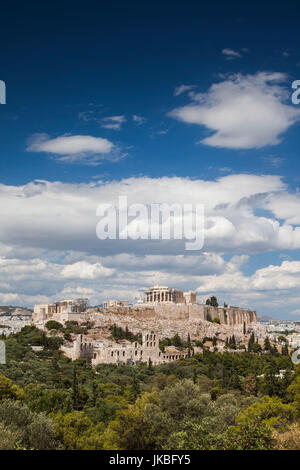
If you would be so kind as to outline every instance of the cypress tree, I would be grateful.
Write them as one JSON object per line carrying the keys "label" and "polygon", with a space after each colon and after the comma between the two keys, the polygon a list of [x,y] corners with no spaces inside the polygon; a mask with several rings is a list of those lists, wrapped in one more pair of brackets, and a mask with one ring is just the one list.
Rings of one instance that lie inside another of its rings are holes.
{"label": "cypress tree", "polygon": [[78,386],[77,373],[76,366],[74,366],[73,371],[73,379],[72,390],[73,406],[75,410],[77,410],[79,405],[79,391]]}
{"label": "cypress tree", "polygon": [[268,335],[265,339],[264,344],[264,349],[265,351],[269,351],[271,350],[271,346],[270,341]]}

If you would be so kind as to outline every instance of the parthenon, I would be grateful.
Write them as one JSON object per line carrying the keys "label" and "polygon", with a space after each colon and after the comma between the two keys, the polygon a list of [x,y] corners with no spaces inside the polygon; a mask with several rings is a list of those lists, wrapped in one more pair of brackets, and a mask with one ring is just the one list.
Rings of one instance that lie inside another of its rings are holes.
{"label": "parthenon", "polygon": [[196,293],[191,291],[187,292],[184,292],[178,289],[171,288],[164,286],[153,286],[148,289],[145,293],[146,301],[147,304],[152,303],[168,303],[185,304],[189,303],[194,305],[196,302]]}

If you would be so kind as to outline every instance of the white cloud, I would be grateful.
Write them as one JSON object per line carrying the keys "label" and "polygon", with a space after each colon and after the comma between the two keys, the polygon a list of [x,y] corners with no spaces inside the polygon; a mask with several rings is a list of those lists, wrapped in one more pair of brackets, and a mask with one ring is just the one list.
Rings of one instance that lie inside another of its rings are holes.
{"label": "white cloud", "polygon": [[225,48],[222,50],[222,54],[225,55],[227,60],[231,60],[235,59],[242,58],[242,54],[239,52],[229,48]]}
{"label": "white cloud", "polygon": [[277,168],[284,164],[286,160],[285,159],[285,158],[273,156],[272,155],[270,156],[263,157],[263,160],[267,163],[269,163],[272,167]]}
{"label": "white cloud", "polygon": [[122,125],[122,124],[126,122],[126,120],[125,116],[121,115],[115,115],[117,116],[112,116],[104,117],[102,121],[104,122],[100,125],[104,128],[114,130],[120,130]]}
{"label": "white cloud", "polygon": [[[184,253],[184,241],[108,240],[101,242],[96,238],[96,225],[99,220],[96,216],[96,209],[100,203],[118,204],[118,195],[127,195],[129,205],[138,201],[146,205],[163,202],[171,204],[175,202],[182,203],[203,204],[205,208],[205,251],[236,252],[243,250],[247,252],[258,252],[266,250],[300,248],[300,228],[291,226],[291,221],[293,206],[289,209],[288,223],[282,223],[275,218],[278,210],[280,214],[283,198],[296,197],[288,193],[280,178],[276,176],[260,176],[243,174],[223,176],[215,181],[193,180],[186,178],[132,178],[104,183],[94,182],[87,184],[68,184],[53,182],[38,181],[17,187],[0,185],[0,209],[2,223],[0,241],[5,245],[12,245],[28,249],[36,249],[76,251],[102,255],[109,255],[123,252],[140,254],[162,252],[167,255]],[[270,216],[256,216],[255,211],[260,208],[269,210]],[[293,215],[298,218],[299,209],[296,203]],[[278,193],[277,198],[271,196]],[[275,206],[278,199],[279,207]]]}
{"label": "white cloud", "polygon": [[85,261],[81,261],[70,265],[65,266],[62,271],[62,276],[66,278],[73,279],[93,279],[110,276],[114,273],[114,270],[103,267],[100,263],[91,264]]}
{"label": "white cloud", "polygon": [[139,271],[161,271],[169,273],[171,271],[174,273],[178,272],[193,275],[202,275],[219,272],[223,272],[225,268],[225,263],[223,258],[219,254],[213,253],[204,253],[206,252],[195,255],[171,255],[157,254],[136,256],[133,254],[123,253],[112,256],[104,257],[103,262],[111,267],[118,269],[136,272]]}
{"label": "white cloud", "polygon": [[276,218],[284,220],[287,224],[296,225],[300,225],[300,193],[291,194],[284,192],[280,193],[270,194],[266,199],[264,206],[268,210],[272,211]]}
{"label": "white cloud", "polygon": [[212,85],[206,93],[191,94],[192,102],[185,106],[177,108],[170,112],[170,116],[186,123],[199,125],[211,130],[213,134],[201,140],[202,144],[217,147],[240,149],[260,148],[269,145],[280,144],[283,133],[300,119],[300,110],[286,104],[288,93],[283,84],[287,77],[283,73],[260,72],[254,75],[233,75],[221,82]]}
{"label": "white cloud", "polygon": [[179,85],[181,86],[177,86],[174,91],[174,96],[178,96],[185,92],[190,91],[195,88],[195,85]]}
{"label": "white cloud", "polygon": [[87,135],[63,135],[52,139],[46,134],[34,134],[31,138],[28,146],[26,150],[29,152],[44,152],[55,157],[57,160],[68,163],[88,163],[92,164],[104,159],[112,159],[112,152],[114,148],[114,144],[107,139],[99,137],[95,137]]}
{"label": "white cloud", "polygon": [[[113,296],[132,299],[150,284],[159,283],[181,288],[185,290],[198,287],[202,296],[214,293],[230,303],[253,307],[261,307],[263,311],[283,305],[285,299],[295,310],[300,284],[300,262],[288,260],[279,265],[263,267],[248,275],[243,272],[250,269],[249,257],[254,253],[276,250],[300,249],[299,194],[288,193],[288,189],[279,176],[237,175],[232,174],[213,181],[175,177],[171,178],[132,178],[116,181],[83,184],[37,181],[21,186],[0,185],[0,214],[1,218],[0,249],[0,278],[5,281],[0,284],[0,303],[12,296],[12,303],[30,306],[36,302],[54,301],[59,298],[83,295],[90,298],[91,305]],[[206,237],[203,250],[199,252],[186,252],[182,240],[149,241],[145,240],[114,240],[98,241],[95,232],[97,222],[96,211],[99,203],[118,204],[118,195],[127,195],[129,204],[137,202],[148,205],[152,203],[200,203],[205,205],[206,225]],[[264,216],[257,214],[261,209]],[[229,253],[231,258],[225,261]]]}
{"label": "white cloud", "polygon": [[241,291],[247,292],[256,291],[283,291],[293,289],[299,289],[300,285],[300,261],[285,261],[279,266],[272,265],[256,270],[254,274],[247,277],[238,269],[238,265],[235,266],[236,269],[232,269],[232,263],[228,263],[226,272],[216,275],[202,276],[202,282],[198,289],[199,292],[214,291],[224,292]]}
{"label": "white cloud", "polygon": [[92,110],[88,110],[86,111],[82,111],[78,113],[78,118],[83,121],[85,122],[94,121],[98,122],[98,118],[96,117],[95,116],[95,112]]}
{"label": "white cloud", "polygon": [[150,133],[151,138],[156,138],[158,136],[162,136],[168,134],[169,130],[167,129],[163,129],[159,130],[152,131],[151,135]]}
{"label": "white cloud", "polygon": [[146,122],[146,118],[143,117],[138,115],[133,115],[132,120],[133,118],[133,120],[137,125],[141,125],[145,123]]}
{"label": "white cloud", "polygon": [[18,294],[16,293],[7,293],[9,294],[0,293],[0,296],[2,304],[10,305],[12,303],[16,302],[18,298]]}
{"label": "white cloud", "polygon": [[259,309],[261,313],[267,313],[282,319],[287,318],[291,315],[296,315],[300,316],[300,309],[295,309],[294,306],[300,303],[299,291],[300,283],[300,261],[294,261],[288,262],[286,261],[279,265],[270,265],[264,268],[258,269],[251,275],[247,276],[240,271],[238,266],[233,270],[230,261],[228,264],[225,272],[216,275],[202,276],[197,291],[201,294],[213,294],[225,299],[232,305],[241,305]]}
{"label": "white cloud", "polygon": [[0,267],[1,277],[9,279],[15,281],[23,281],[24,279],[28,279],[29,276],[34,278],[34,277],[46,274],[48,279],[58,274],[58,270],[54,264],[49,265],[46,261],[38,258],[26,260],[22,260],[17,258],[7,259],[3,257],[0,260]]}

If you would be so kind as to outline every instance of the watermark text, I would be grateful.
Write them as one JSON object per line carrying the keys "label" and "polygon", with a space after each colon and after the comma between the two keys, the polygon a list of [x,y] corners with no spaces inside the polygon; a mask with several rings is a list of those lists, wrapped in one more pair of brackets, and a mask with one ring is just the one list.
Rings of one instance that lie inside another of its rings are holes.
{"label": "watermark text", "polygon": [[185,240],[185,250],[202,250],[204,242],[204,206],[201,204],[192,204],[188,203],[184,204],[175,203],[171,204],[163,203],[144,204],[138,203],[128,205],[127,196],[119,196],[118,205],[106,204],[100,204],[97,209],[96,215],[101,218],[96,227],[96,235],[101,240],[112,239],[127,240],[125,239],[137,240]]}
{"label": "watermark text", "polygon": [[298,105],[300,102],[300,80],[294,80],[292,84],[292,88],[295,90],[292,95],[292,102],[294,105]]}
{"label": "watermark text", "polygon": [[0,80],[0,104],[6,104],[6,85],[4,81]]}

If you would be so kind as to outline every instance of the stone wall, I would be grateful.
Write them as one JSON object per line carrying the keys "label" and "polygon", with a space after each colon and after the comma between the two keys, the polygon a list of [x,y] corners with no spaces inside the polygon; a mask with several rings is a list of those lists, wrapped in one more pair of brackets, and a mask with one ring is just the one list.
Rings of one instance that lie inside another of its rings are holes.
{"label": "stone wall", "polygon": [[78,321],[76,322],[84,321],[84,313],[74,313],[70,312],[56,313],[45,314],[44,312],[36,312],[32,314],[31,321],[32,324],[41,329],[45,329],[45,325],[48,321],[53,320],[58,322],[64,325],[66,321]]}
{"label": "stone wall", "polygon": [[[98,308],[98,311],[103,314],[110,315],[132,316],[139,319],[150,319],[148,320],[154,319],[157,317],[156,313],[153,307],[149,307],[144,304],[140,306],[135,306],[107,308]],[[93,313],[96,311],[92,311],[89,313]]]}
{"label": "stone wall", "polygon": [[231,326],[245,323],[247,325],[251,323],[255,323],[257,321],[256,312],[252,310],[250,310],[234,307],[215,307],[204,305],[200,305],[189,305],[189,319],[201,319],[206,320],[210,317],[212,320],[216,318],[220,319],[221,324],[231,325]]}
{"label": "stone wall", "polygon": [[[153,307],[157,317],[162,319],[173,320],[171,319],[178,320],[188,320],[189,318],[190,306],[187,304],[165,304],[159,303],[161,304],[158,304]],[[193,306],[195,305],[191,305],[191,307]]]}
{"label": "stone wall", "polygon": [[78,335],[72,344],[67,346],[68,345],[62,345],[60,349],[64,352],[66,356],[73,360],[75,360],[79,358],[92,359],[93,355],[94,345],[91,339],[87,338],[86,337],[85,339],[83,335]]}
{"label": "stone wall", "polygon": [[250,310],[234,307],[214,307],[201,304],[191,304],[159,303],[150,307],[145,304],[127,307],[110,309],[101,309],[102,313],[122,315],[131,315],[138,319],[145,320],[161,319],[170,320],[206,320],[210,317],[212,320],[219,317],[221,324],[232,326],[245,323],[246,325],[257,322],[256,312],[254,310]]}
{"label": "stone wall", "polygon": [[134,314],[137,318],[145,319],[156,318],[170,320],[205,320],[219,318],[221,323],[222,324],[231,325],[231,326],[245,323],[246,325],[257,322],[256,311],[233,307],[215,307],[198,304],[165,304],[161,303],[149,308],[145,308],[141,305],[136,313],[135,311]]}
{"label": "stone wall", "polygon": [[143,333],[142,340],[142,344],[135,342],[122,341],[118,342],[104,341],[95,341],[83,335],[78,335],[72,344],[61,346],[61,349],[67,357],[73,360],[81,358],[90,359],[93,367],[103,363],[120,365],[125,364],[133,365],[142,362],[149,363],[150,359],[153,365],[170,362],[178,360],[182,357],[184,358],[188,357],[188,350],[178,350],[173,347],[167,348],[163,353],[159,348],[159,337],[153,332]]}

